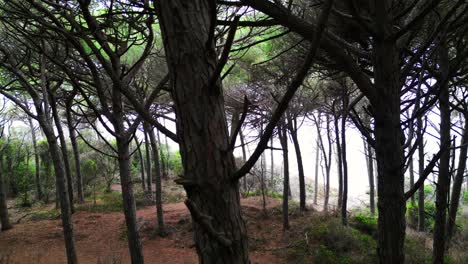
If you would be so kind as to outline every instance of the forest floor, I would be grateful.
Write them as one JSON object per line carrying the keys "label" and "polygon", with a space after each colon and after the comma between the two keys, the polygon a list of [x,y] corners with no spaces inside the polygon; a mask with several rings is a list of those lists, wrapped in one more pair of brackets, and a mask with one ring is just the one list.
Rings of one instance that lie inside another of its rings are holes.
{"label": "forest floor", "polygon": [[[143,246],[144,256],[147,263],[198,263],[197,257],[192,238],[191,225],[189,212],[183,202],[164,204],[164,214],[168,235],[163,237],[155,235],[155,206],[141,207],[137,212],[137,218]],[[78,211],[73,215],[73,219],[78,256],[80,263],[99,263],[103,264],[130,263],[130,259],[127,247],[125,226],[123,213],[118,212],[104,213],[96,213],[85,211]],[[26,263],[66,263],[66,259],[61,222],[58,218],[51,220],[34,220],[25,218],[11,230],[0,233],[0,263]],[[281,203],[280,199],[268,198],[266,214],[262,209],[260,197],[250,197],[241,200],[250,239],[250,256],[253,263],[284,263],[282,256],[278,252],[287,245],[287,239],[282,231],[281,212],[278,208]],[[12,215],[15,223],[19,216]]]}

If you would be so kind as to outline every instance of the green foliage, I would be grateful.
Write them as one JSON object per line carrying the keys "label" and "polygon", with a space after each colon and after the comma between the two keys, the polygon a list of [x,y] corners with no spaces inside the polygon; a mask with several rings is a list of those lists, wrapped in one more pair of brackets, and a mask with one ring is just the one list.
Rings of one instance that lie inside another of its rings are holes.
{"label": "green foliage", "polygon": [[104,192],[96,195],[96,203],[95,205],[92,197],[85,199],[85,203],[77,206],[76,209],[77,211],[98,212],[119,212],[123,210],[123,202],[121,193],[117,192]]}
{"label": "green foliage", "polygon": [[[242,193],[243,197],[247,197],[262,196],[262,191],[258,189],[257,190],[244,192]],[[282,199],[283,197],[283,195],[279,193],[272,190],[266,190],[265,196],[266,194],[266,196],[278,199]]]}
{"label": "green foliage", "polygon": [[19,193],[19,201],[20,199],[19,205],[23,207],[30,207],[32,204],[30,192],[33,188],[34,180],[35,169],[34,164],[30,163],[29,164],[25,161],[21,161],[17,166],[15,175]]}
{"label": "green foliage", "polygon": [[60,215],[60,211],[55,209],[51,209],[53,210],[44,210],[36,211],[31,214],[30,219],[34,221],[49,220],[51,220],[58,219]]}
{"label": "green foliage", "polygon": [[468,203],[468,191],[464,191],[463,194],[463,199],[464,203]]}
{"label": "green foliage", "polygon": [[184,174],[183,169],[182,161],[181,159],[180,152],[178,151],[176,152],[171,154],[169,160],[169,169],[173,171],[176,175],[182,175]]}
{"label": "green foliage", "polygon": [[431,185],[425,185],[424,187],[424,191],[425,197],[429,197],[434,195],[434,187]]}
{"label": "green foliage", "polygon": [[425,248],[425,244],[424,237],[420,236],[412,235],[414,236],[407,235],[405,238],[405,263],[412,264],[423,264],[427,263],[427,264],[431,263],[431,251]]}
{"label": "green foliage", "polygon": [[368,215],[359,214],[357,215],[356,215],[351,218],[350,225],[354,228],[366,234],[372,236],[375,240],[377,237],[377,217]]}
{"label": "green foliage", "polygon": [[[434,225],[435,208],[435,204],[433,202],[429,201],[425,201],[424,205],[425,217],[425,230],[431,232],[432,232]],[[407,209],[407,215],[414,214],[416,218],[417,222],[419,217],[418,210],[418,206],[417,202],[413,207],[410,202],[409,204],[408,202]]]}

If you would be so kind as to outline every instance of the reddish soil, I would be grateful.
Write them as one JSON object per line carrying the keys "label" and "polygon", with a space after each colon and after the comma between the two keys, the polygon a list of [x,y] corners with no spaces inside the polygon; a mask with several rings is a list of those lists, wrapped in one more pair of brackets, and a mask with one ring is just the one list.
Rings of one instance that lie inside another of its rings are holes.
{"label": "reddish soil", "polygon": [[[178,263],[183,264],[198,263],[197,256],[193,245],[190,218],[188,211],[183,203],[176,203],[164,205],[165,220],[170,234],[165,237],[154,236],[155,214],[155,207],[148,207],[138,210],[137,215],[143,245],[144,255],[146,263]],[[99,263],[103,264],[112,263],[130,263],[125,236],[124,218],[122,213],[100,213],[78,212],[73,215],[75,235],[79,262],[87,264]],[[15,225],[13,229],[0,233],[0,263],[66,263],[65,251],[60,220],[44,220],[42,221],[30,221]],[[250,238],[251,257],[252,263],[260,263],[271,264],[284,262],[277,252],[285,243],[281,226],[281,216],[272,208],[282,204],[279,200],[272,199],[268,200],[269,216],[265,216],[261,209],[261,201],[257,196],[241,200]]]}

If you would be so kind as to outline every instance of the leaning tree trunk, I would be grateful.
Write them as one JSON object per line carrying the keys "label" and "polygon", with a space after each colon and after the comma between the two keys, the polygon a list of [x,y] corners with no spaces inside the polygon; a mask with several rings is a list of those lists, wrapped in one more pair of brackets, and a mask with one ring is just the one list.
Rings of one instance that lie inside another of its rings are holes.
{"label": "leaning tree trunk", "polygon": [[135,140],[137,145],[137,149],[139,157],[141,170],[141,176],[142,190],[144,191],[146,190],[145,179],[145,162],[142,154],[141,147],[141,143],[140,145],[137,138],[135,135]]}
{"label": "leaning tree trunk", "polygon": [[[119,91],[119,88],[114,88],[112,98],[113,113],[114,119],[113,124],[116,135],[119,170],[122,193],[123,204],[125,219],[127,230],[127,238],[132,264],[140,264],[144,263],[144,257],[143,257],[141,241],[138,232],[136,214],[136,206],[133,191],[133,182],[131,176],[131,169],[129,145],[129,137],[128,133],[125,129],[124,122],[124,116],[122,104],[122,96]],[[124,89],[127,87],[121,87]]]}
{"label": "leaning tree trunk", "polygon": [[214,38],[214,24],[216,20],[216,6],[213,1],[203,0],[184,1],[180,0],[160,0],[157,6],[171,80],[171,88],[176,114],[177,133],[185,175],[177,181],[183,185],[187,193],[186,203],[192,216],[195,245],[201,263],[249,263],[248,248],[248,240],[244,221],[241,216],[240,198],[237,180],[233,180],[232,176],[236,168],[233,154],[229,147],[229,136],[226,121],[221,81],[214,74],[217,63]]}
{"label": "leaning tree trunk", "polygon": [[74,211],[74,204],[73,206],[74,200],[73,189],[72,178],[68,154],[65,137],[63,131],[59,115],[56,106],[56,101],[53,95],[51,95],[50,98],[52,113],[55,124],[58,134],[60,142],[60,146],[62,154],[64,167],[67,181],[68,194],[70,202],[70,207],[72,214]]}
{"label": "leaning tree trunk", "polygon": [[285,127],[278,126],[278,135],[282,147],[283,157],[283,164],[284,162],[283,169],[284,169],[283,176],[283,201],[282,205],[283,215],[283,230],[289,229],[289,207],[288,203],[289,195],[288,197],[289,183],[289,167],[288,148],[288,144],[287,131]]}
{"label": "leaning tree trunk", "polygon": [[[374,71],[375,85],[378,96],[373,97],[371,101],[374,110],[376,151],[378,170],[378,252],[380,263],[385,264],[404,263],[404,244],[406,223],[405,218],[406,205],[404,195],[404,177],[403,166],[404,162],[403,147],[403,133],[400,126],[400,78],[399,74],[400,68],[397,48],[394,40],[382,40],[380,36],[375,42],[374,63],[375,67]],[[379,9],[380,14],[383,9]]]}
{"label": "leaning tree trunk", "polygon": [[466,167],[467,160],[468,144],[468,113],[465,113],[464,116],[465,122],[461,144],[462,148],[460,150],[458,165],[457,170],[453,184],[452,190],[452,194],[450,204],[448,221],[447,226],[447,243],[446,247],[448,248],[452,237],[454,233],[456,218],[458,210],[461,191],[463,183],[464,175]]}
{"label": "leaning tree trunk", "polygon": [[83,182],[83,178],[81,173],[81,169],[80,154],[77,141],[77,137],[75,131],[75,125],[73,124],[73,120],[71,110],[71,106],[67,104],[66,111],[67,120],[69,135],[71,142],[73,152],[75,167],[75,174],[76,172],[75,179],[76,185],[75,187],[77,191],[77,198],[79,203],[83,203],[84,201]]}
{"label": "leaning tree trunk", "polygon": [[40,174],[40,164],[38,151],[37,144],[37,140],[36,133],[32,119],[29,115],[28,117],[28,121],[31,132],[31,136],[32,140],[34,153],[35,163],[35,182],[36,186],[37,198],[38,200],[42,200],[43,196],[42,190],[42,186]]}
{"label": "leaning tree trunk", "polygon": [[157,216],[158,229],[159,235],[164,235],[165,231],[163,215],[162,198],[162,182],[161,184],[162,176],[161,167],[159,158],[159,154],[158,145],[154,134],[154,130],[150,127],[148,127],[148,132],[152,150],[153,154],[153,159],[154,165],[156,186],[155,191],[155,196]]}
{"label": "leaning tree trunk", "polygon": [[73,226],[71,214],[71,208],[70,199],[68,194],[67,181],[64,166],[64,162],[60,148],[52,126],[52,121],[45,117],[39,117],[40,121],[39,121],[47,140],[51,157],[53,163],[56,180],[57,191],[60,201],[61,216],[66,250],[68,264],[73,264],[78,263],[75,245]]}
{"label": "leaning tree trunk", "polygon": [[0,154],[0,220],[1,230],[4,231],[12,228],[12,226],[9,220],[8,210],[7,203],[7,198],[5,184],[2,171],[2,157]]}
{"label": "leaning tree trunk", "polygon": [[[433,238],[433,264],[444,263],[446,234],[446,225],[448,201],[447,200],[450,184],[450,152],[448,149],[450,146],[450,133],[451,127],[450,106],[448,85],[446,84],[441,87],[441,91],[439,97],[440,119],[440,146],[444,149],[440,157],[439,164],[439,170],[436,191],[436,199],[435,203],[436,207],[435,216]],[[441,79],[449,75],[449,65],[448,50],[442,45],[439,51],[440,68],[442,72]],[[439,82],[443,82],[440,79]]]}
{"label": "leaning tree trunk", "polygon": [[291,119],[293,118],[288,118],[288,128],[291,134],[291,137],[294,145],[296,156],[298,168],[299,180],[299,190],[300,210],[301,212],[306,211],[306,197],[305,178],[302,157],[299,141],[298,138],[297,125],[296,120]]}

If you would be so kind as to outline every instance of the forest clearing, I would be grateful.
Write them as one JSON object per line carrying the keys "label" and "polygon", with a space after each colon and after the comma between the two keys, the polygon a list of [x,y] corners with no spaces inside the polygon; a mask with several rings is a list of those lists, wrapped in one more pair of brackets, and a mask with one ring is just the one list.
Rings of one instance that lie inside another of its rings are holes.
{"label": "forest clearing", "polygon": [[0,264],[21,263],[179,263],[225,264],[276,263],[401,264],[468,264],[468,0],[459,0],[23,0],[0,0]]}

